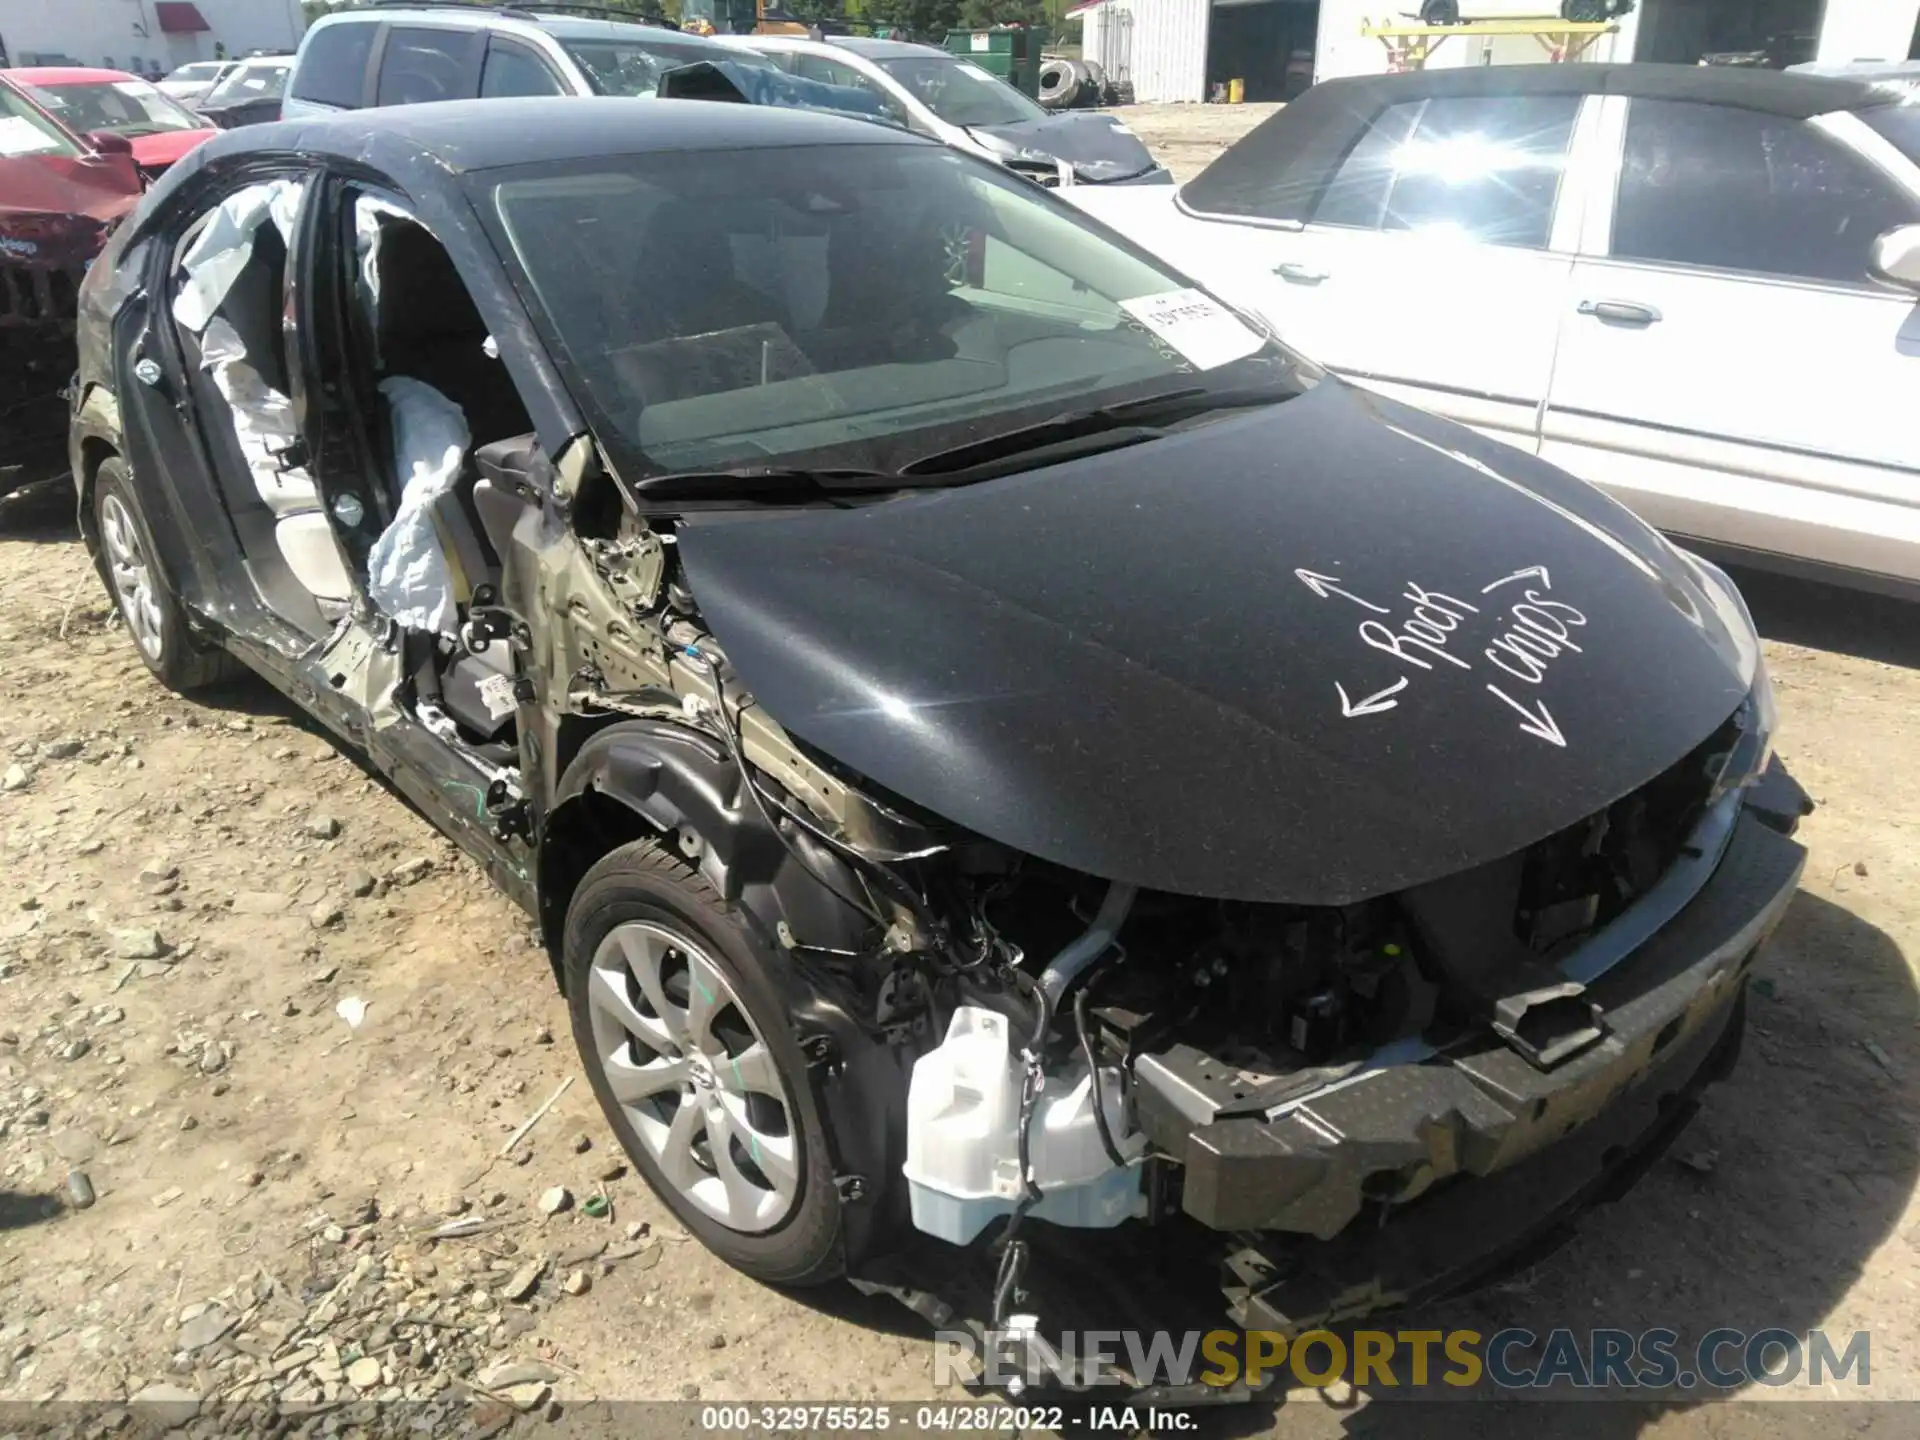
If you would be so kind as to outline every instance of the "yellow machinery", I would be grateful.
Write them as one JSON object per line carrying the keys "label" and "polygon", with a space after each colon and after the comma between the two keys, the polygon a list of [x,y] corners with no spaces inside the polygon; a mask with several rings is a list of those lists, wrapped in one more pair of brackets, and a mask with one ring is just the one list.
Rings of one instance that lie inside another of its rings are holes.
{"label": "yellow machinery", "polygon": [[1450,25],[1431,25],[1422,23],[1365,25],[1361,33],[1380,40],[1388,52],[1389,70],[1394,73],[1423,69],[1432,53],[1449,37],[1486,38],[1528,35],[1539,41],[1550,63],[1577,61],[1600,36],[1616,33],[1619,25],[1609,22],[1578,22],[1542,17],[1462,22]]}

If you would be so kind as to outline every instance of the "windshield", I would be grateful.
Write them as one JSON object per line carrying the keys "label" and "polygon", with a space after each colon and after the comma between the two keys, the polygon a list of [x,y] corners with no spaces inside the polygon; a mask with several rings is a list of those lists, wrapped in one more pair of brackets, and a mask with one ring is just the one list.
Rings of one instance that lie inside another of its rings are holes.
{"label": "windshield", "polygon": [[1185,386],[1281,383],[1294,373],[1287,355],[1234,314],[1143,257],[1103,237],[1021,180],[939,146],[834,146],[718,151],[671,152],[597,159],[562,168],[522,167],[476,177],[480,206],[526,297],[626,475],[789,462],[800,456],[891,471],[941,444],[972,443],[1036,418]]}
{"label": "windshield", "polygon": [[1880,106],[1857,112],[1860,119],[1896,146],[1911,160],[1920,163],[1920,94],[1912,102]]}
{"label": "windshield", "polygon": [[879,60],[881,67],[945,123],[961,126],[997,126],[1045,118],[1047,112],[1023,93],[971,62],[943,56],[930,55]]}
{"label": "windshield", "polygon": [[207,129],[208,124],[146,82],[130,79],[108,82],[79,82],[51,87],[36,87],[36,98],[75,132],[109,131],[128,136],[142,136],[168,131]]}
{"label": "windshield", "polygon": [[731,60],[751,64],[737,49],[710,44],[679,42],[649,38],[643,41],[618,40],[566,41],[565,48],[586,74],[597,94],[634,97],[652,96],[656,91],[660,76],[670,70],[704,61]]}
{"label": "windshield", "polygon": [[270,65],[249,64],[238,67],[212,88],[203,103],[208,107],[259,99],[282,98],[291,66],[289,61],[282,60]]}
{"label": "windshield", "polygon": [[192,63],[179,67],[164,78],[170,82],[195,83],[209,82],[217,77],[226,62],[215,61]]}
{"label": "windshield", "polygon": [[55,155],[75,158],[84,152],[24,99],[6,85],[0,83],[0,159],[32,155]]}

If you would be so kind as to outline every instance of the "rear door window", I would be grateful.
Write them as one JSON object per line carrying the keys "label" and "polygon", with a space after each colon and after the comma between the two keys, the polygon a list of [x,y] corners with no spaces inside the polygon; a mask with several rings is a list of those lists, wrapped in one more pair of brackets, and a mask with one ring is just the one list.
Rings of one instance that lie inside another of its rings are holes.
{"label": "rear door window", "polygon": [[1581,96],[1554,95],[1438,98],[1389,106],[1353,147],[1329,181],[1312,215],[1313,223],[1458,236],[1485,243],[1532,248],[1547,246]]}
{"label": "rear door window", "polygon": [[364,103],[366,76],[376,26],[365,23],[349,23],[318,28],[308,36],[298,60],[292,98],[345,108],[357,108]]}
{"label": "rear door window", "polygon": [[471,98],[475,93],[474,62],[483,31],[394,26],[389,31],[380,65],[376,104],[386,106]]}
{"label": "rear door window", "polygon": [[1920,206],[1873,166],[1806,121],[1727,106],[1637,99],[1631,102],[1610,253],[1621,258],[1843,283],[1869,284],[1871,247],[1878,235],[1896,226],[1920,221]]}
{"label": "rear door window", "polygon": [[561,95],[565,92],[559,80],[543,60],[532,50],[515,42],[497,36],[490,38],[479,91],[481,98],[494,98]]}

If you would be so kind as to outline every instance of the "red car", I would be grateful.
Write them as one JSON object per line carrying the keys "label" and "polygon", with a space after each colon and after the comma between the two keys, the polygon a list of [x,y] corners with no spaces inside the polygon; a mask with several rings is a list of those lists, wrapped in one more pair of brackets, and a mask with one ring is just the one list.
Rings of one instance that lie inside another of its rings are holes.
{"label": "red car", "polygon": [[31,89],[34,98],[71,130],[84,136],[118,135],[130,142],[136,165],[150,179],[198,145],[220,132],[211,122],[182,106],[143,78],[115,70],[79,67],[23,67],[9,70],[9,77]]}
{"label": "red car", "polygon": [[79,282],[115,223],[137,203],[143,188],[126,140],[108,135],[92,146],[34,103],[26,88],[10,84],[7,73],[0,71],[0,495],[24,485],[65,472],[67,413],[60,394],[75,370],[76,299]]}

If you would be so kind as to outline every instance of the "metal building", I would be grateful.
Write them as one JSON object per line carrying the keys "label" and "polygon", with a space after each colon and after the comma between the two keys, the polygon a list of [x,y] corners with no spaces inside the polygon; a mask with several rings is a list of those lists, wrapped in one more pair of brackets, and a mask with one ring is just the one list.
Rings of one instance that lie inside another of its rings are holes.
{"label": "metal building", "polygon": [[[1233,79],[1246,100],[1285,100],[1318,79],[1386,71],[1393,57],[1380,39],[1365,32],[1370,25],[1408,23],[1421,0],[1086,0],[1072,11],[1083,19],[1083,57],[1099,62],[1113,80],[1130,82],[1139,102],[1196,102],[1224,92]],[[1716,63],[1783,65],[1813,60],[1836,62],[1920,58],[1920,0],[1640,0],[1611,33],[1589,38],[1581,58],[1602,61],[1638,60],[1693,64],[1710,55]],[[1548,58],[1552,38],[1524,34],[1476,35],[1469,28],[1436,44],[1424,63],[1430,66],[1512,63]],[[1557,14],[1561,0],[1458,0],[1463,19],[1516,19]]]}

